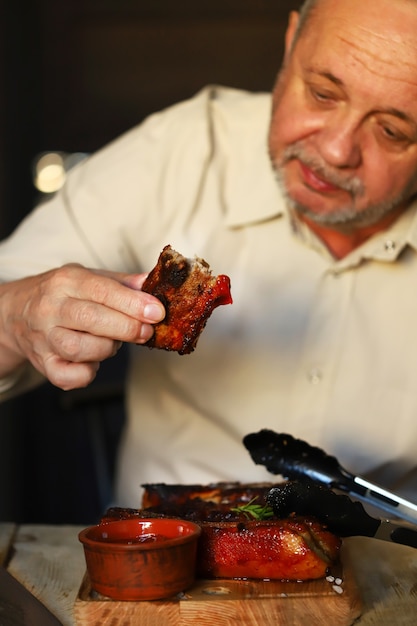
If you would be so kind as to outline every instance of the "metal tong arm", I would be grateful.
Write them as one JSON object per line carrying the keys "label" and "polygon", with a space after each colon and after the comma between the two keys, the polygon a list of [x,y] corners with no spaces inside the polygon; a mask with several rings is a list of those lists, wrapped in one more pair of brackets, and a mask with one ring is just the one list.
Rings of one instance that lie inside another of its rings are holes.
{"label": "metal tong arm", "polygon": [[[365,501],[400,518],[415,524],[417,523],[417,504],[411,502],[377,485],[373,484],[358,476],[354,476],[354,483],[361,487],[361,491],[355,494]],[[356,492],[351,491],[352,495]]]}
{"label": "metal tong arm", "polygon": [[379,509],[393,516],[407,521],[413,524],[417,524],[417,504],[411,502],[383,488],[349,472],[339,465],[334,457],[327,457],[325,462],[321,459],[317,462],[311,461],[310,465],[302,466],[305,475],[311,479],[341,490],[347,492],[358,499]]}

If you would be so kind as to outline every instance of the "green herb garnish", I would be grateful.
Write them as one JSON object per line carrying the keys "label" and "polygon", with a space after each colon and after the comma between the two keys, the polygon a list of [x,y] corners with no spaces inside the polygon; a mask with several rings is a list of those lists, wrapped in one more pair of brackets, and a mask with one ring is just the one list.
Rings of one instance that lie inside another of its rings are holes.
{"label": "green herb garnish", "polygon": [[274,514],[273,509],[268,505],[253,504],[259,496],[255,496],[254,498],[247,503],[239,506],[231,508],[231,511],[241,513],[245,515],[247,519],[264,520],[271,518]]}

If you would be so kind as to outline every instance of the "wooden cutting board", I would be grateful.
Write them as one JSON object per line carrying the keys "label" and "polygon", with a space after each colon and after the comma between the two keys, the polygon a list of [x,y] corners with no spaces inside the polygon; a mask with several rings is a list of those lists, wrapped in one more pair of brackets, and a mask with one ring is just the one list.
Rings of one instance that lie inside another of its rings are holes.
{"label": "wooden cutting board", "polygon": [[196,626],[226,626],[238,624],[244,626],[295,626],[307,624],[311,626],[349,626],[360,616],[362,607],[361,599],[347,554],[342,553],[343,566],[331,573],[334,580],[322,580],[305,582],[260,581],[248,580],[199,580],[185,593],[170,599],[161,601],[125,602],[111,600],[92,591],[88,575],[84,577],[74,608],[74,614],[77,626],[89,626],[106,623],[115,626]]}

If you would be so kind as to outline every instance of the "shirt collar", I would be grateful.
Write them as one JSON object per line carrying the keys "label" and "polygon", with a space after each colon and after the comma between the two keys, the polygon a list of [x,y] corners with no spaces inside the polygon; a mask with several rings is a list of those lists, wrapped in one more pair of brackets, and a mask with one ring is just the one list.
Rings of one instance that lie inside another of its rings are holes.
{"label": "shirt collar", "polygon": [[408,245],[417,251],[417,202],[413,202],[407,210],[387,229],[376,234],[345,257],[339,260],[334,258],[320,239],[302,222],[295,216],[291,216],[292,229],[295,236],[302,240],[304,244],[314,249],[327,258],[333,271],[340,271],[360,265],[364,260],[372,260],[384,262],[393,262],[397,260],[403,251]]}
{"label": "shirt collar", "polygon": [[376,234],[343,259],[337,262],[338,268],[349,267],[360,264],[362,260],[374,260],[382,262],[391,263],[396,261],[407,246],[410,246],[415,252],[417,249],[417,203],[415,200],[406,211],[387,229]]}

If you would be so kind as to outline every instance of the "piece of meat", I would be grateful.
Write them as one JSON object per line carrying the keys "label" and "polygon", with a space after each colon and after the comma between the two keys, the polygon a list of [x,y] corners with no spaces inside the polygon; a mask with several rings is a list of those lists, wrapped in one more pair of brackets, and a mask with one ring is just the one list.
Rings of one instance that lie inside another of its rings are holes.
{"label": "piece of meat", "polygon": [[170,506],[174,507],[179,505],[194,506],[190,501],[198,502],[199,501],[205,502],[208,508],[219,507],[223,506],[230,508],[232,506],[249,502],[255,498],[261,498],[263,501],[270,489],[276,486],[280,486],[283,483],[249,483],[243,484],[234,480],[233,482],[219,482],[205,485],[193,484],[182,485],[178,484],[155,483],[141,485],[144,489],[142,499],[142,504],[143,508],[162,506]]}
{"label": "piece of meat", "polygon": [[284,520],[275,520],[215,523],[209,522],[204,524],[198,547],[197,566],[197,574],[203,578],[245,578],[291,580],[308,580],[321,578],[325,576],[330,565],[335,563],[339,555],[340,541],[337,537],[328,531],[317,520],[306,518],[291,518]]}
{"label": "piece of meat", "polygon": [[103,520],[120,519],[133,516],[168,517],[182,518],[199,523],[215,521],[219,522],[230,521],[247,521],[248,517],[247,513],[236,509],[255,500],[265,505],[267,495],[271,489],[277,487],[281,483],[250,483],[244,484],[237,482],[220,482],[206,485],[189,484],[191,485],[158,483],[143,485],[142,509],[138,509],[115,507],[108,509]]}
{"label": "piece of meat", "polygon": [[209,266],[207,262],[197,257],[193,259],[186,258],[167,244],[162,251],[155,267],[149,274],[143,286],[142,290],[155,296],[161,301],[167,311],[164,319],[154,326],[155,331],[153,336],[145,345],[152,348],[158,348],[177,352],[182,355],[191,353],[195,348],[198,340],[213,310],[218,306],[232,303],[229,277],[225,275],[213,276]]}

